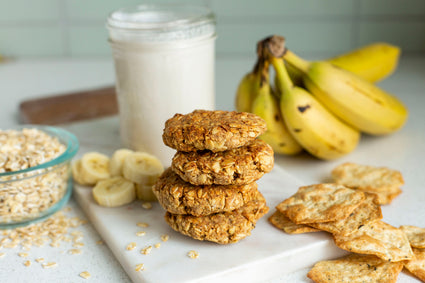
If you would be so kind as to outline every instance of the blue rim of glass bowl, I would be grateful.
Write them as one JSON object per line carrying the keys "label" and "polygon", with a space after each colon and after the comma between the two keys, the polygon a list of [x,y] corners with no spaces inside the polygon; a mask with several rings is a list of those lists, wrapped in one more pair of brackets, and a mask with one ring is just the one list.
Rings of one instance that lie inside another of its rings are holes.
{"label": "blue rim of glass bowl", "polygon": [[[75,156],[79,148],[79,142],[75,135],[67,131],[60,128],[50,126],[30,125],[21,125],[21,126],[9,128],[7,129],[16,130],[31,129],[35,128],[44,132],[51,136],[56,137],[60,142],[66,146],[66,150],[59,156],[45,163],[22,170],[9,172],[0,173],[0,184],[10,182],[23,180],[29,178],[33,178],[39,175],[45,174],[50,171],[58,167],[58,165],[68,162],[70,163],[71,159]],[[27,225],[44,220],[62,208],[68,201],[72,193],[73,184],[72,182],[72,178],[69,178],[67,182],[67,189],[62,199],[35,217],[30,219],[26,219],[22,221],[0,222],[0,229],[9,229]],[[23,173],[28,173],[39,170],[39,171],[33,175],[18,179],[13,180],[1,181],[1,178],[7,176],[19,175]]]}

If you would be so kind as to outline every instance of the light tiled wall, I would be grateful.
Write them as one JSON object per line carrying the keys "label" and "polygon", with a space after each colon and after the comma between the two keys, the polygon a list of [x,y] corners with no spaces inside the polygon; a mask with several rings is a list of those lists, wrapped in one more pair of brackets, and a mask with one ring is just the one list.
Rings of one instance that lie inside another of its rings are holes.
{"label": "light tiled wall", "polygon": [[[385,41],[401,46],[404,53],[414,53],[425,52],[425,0],[419,0],[247,0],[187,0],[186,2],[200,2],[208,5],[215,11],[217,18],[217,55],[222,57],[231,56],[254,56],[255,45],[258,40],[270,34],[281,34],[287,38],[288,46],[302,55],[314,54],[326,56],[343,52],[374,41]],[[143,2],[135,0],[0,0],[0,54],[16,57],[59,56],[75,57],[94,56],[110,56],[110,49],[107,42],[107,32],[105,28],[105,20],[109,12],[121,7],[132,6]],[[146,2],[174,2],[169,0],[145,1]]]}

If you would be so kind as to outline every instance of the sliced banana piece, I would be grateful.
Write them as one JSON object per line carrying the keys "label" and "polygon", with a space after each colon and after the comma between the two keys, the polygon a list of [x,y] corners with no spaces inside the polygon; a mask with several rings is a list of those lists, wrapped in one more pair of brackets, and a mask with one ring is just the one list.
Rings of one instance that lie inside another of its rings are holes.
{"label": "sliced banana piece", "polygon": [[138,184],[136,182],[135,186],[137,199],[145,201],[157,201],[157,199],[152,190],[152,185],[148,185]]}
{"label": "sliced banana piece", "polygon": [[81,159],[74,161],[71,166],[72,178],[73,176],[74,181],[81,185],[87,185],[83,178],[82,179],[81,168]]}
{"label": "sliced banana piece", "polygon": [[136,193],[134,184],[130,181],[127,180],[119,176],[99,181],[93,189],[93,196],[97,203],[102,206],[109,207],[115,207],[123,205],[130,203],[136,199]]}
{"label": "sliced banana piece", "polygon": [[156,157],[150,154],[143,152],[135,152],[125,157],[123,165],[123,176],[127,179],[135,183],[140,184],[149,185],[153,185],[157,179],[162,173],[164,170],[163,166],[160,160]]}
{"label": "sliced banana piece", "polygon": [[100,180],[108,179],[110,177],[109,168],[109,157],[103,154],[96,152],[90,152],[85,154],[84,154],[81,160],[81,171],[82,178],[88,185],[92,185],[96,184]]}
{"label": "sliced banana piece", "polygon": [[110,160],[109,167],[109,171],[111,176],[123,176],[122,171],[124,159],[129,155],[134,152],[133,150],[123,148],[115,151],[112,156]]}

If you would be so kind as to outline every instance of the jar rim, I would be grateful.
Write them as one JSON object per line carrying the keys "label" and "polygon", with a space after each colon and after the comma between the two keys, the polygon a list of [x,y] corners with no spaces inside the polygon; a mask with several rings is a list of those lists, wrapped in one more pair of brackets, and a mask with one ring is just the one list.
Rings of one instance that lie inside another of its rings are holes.
{"label": "jar rim", "polygon": [[162,3],[160,4],[144,4],[133,7],[122,8],[111,13],[107,20],[107,27],[113,29],[120,29],[130,31],[146,31],[167,32],[215,23],[215,17],[213,11],[206,6],[172,3]]}

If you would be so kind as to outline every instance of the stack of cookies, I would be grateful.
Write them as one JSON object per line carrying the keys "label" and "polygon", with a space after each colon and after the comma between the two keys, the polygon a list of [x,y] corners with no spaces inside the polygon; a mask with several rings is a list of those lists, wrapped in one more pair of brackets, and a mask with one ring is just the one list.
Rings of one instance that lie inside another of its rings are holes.
{"label": "stack of cookies", "polygon": [[268,212],[265,199],[257,189],[256,181],[272,169],[274,160],[272,148],[268,144],[256,138],[266,131],[266,123],[260,118],[250,113],[238,112],[196,110],[186,115],[178,114],[166,121],[163,138],[165,144],[177,150],[171,165],[159,178],[153,189],[160,203],[166,211],[165,219],[174,230],[198,240],[206,240],[223,244],[234,243],[248,236],[259,218]]}

